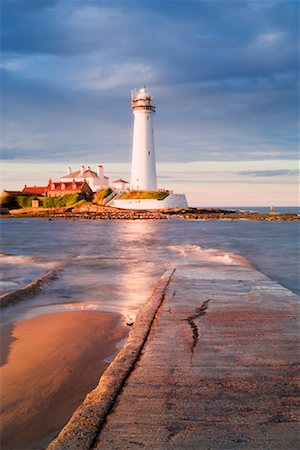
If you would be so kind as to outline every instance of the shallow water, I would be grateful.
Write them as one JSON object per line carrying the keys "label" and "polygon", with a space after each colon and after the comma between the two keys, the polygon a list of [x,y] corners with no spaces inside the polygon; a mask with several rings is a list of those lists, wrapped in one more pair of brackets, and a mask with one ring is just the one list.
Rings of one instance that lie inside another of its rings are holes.
{"label": "shallow water", "polygon": [[[253,206],[249,207],[241,206],[236,206],[234,207],[222,207],[222,209],[238,210],[243,211],[250,211],[257,212],[263,214],[268,214],[270,211],[270,207],[259,207]],[[299,206],[295,207],[289,207],[275,206],[275,208],[274,212],[280,214],[300,214],[300,208]]]}
{"label": "shallow water", "polygon": [[26,302],[26,306],[19,304],[5,312],[2,320],[7,321],[13,313],[15,318],[29,317],[47,312],[87,309],[95,309],[115,311],[126,315],[135,312],[140,304],[147,299],[151,292],[156,279],[172,264],[194,262],[200,264],[210,263],[245,264],[250,263],[269,276],[296,293],[300,294],[299,277],[299,226],[298,222],[222,221],[180,221],[176,220],[164,221],[113,221],[22,219],[2,220],[2,254],[0,259],[3,276],[1,286],[2,292],[8,292],[24,286],[47,271],[57,268],[61,270],[61,277],[32,300]]}
{"label": "shallow water", "polygon": [[[1,267],[3,276],[1,287],[3,293],[24,287],[46,272],[57,269],[61,276],[51,283],[40,294],[2,310],[1,321],[4,329],[10,329],[6,358],[1,369],[9,371],[18,346],[22,349],[22,354],[32,355],[32,343],[40,344],[41,332],[28,344],[26,326],[32,321],[24,320],[37,316],[37,326],[41,327],[44,321],[54,316],[48,313],[88,310],[109,311],[122,314],[124,319],[111,326],[98,340],[88,322],[80,329],[76,327],[76,339],[84,345],[89,334],[95,340],[91,342],[91,351],[98,353],[108,349],[109,338],[114,334],[123,337],[126,317],[135,314],[140,304],[149,297],[158,278],[168,267],[178,264],[194,263],[200,266],[226,264],[253,265],[289,289],[300,293],[298,277],[299,261],[298,233],[299,227],[298,222],[210,221],[187,221],[181,220],[159,221],[111,221],[24,219],[13,218],[1,221],[2,241]],[[55,381],[53,390],[46,399],[41,399],[39,389],[33,389],[36,385],[34,376],[29,378],[30,400],[36,407],[33,412],[22,417],[22,425],[32,438],[24,447],[24,433],[16,437],[9,435],[9,427],[20,419],[17,408],[10,409],[11,419],[5,432],[9,443],[18,443],[14,448],[42,448],[51,441],[89,391],[95,386],[103,368],[114,357],[105,352],[105,359],[97,361],[96,357],[91,358],[93,364],[98,364],[96,372],[86,376],[79,393],[78,387],[65,403],[65,416],[52,424],[48,415],[61,413],[61,407],[41,410],[44,404],[56,404],[55,392],[64,392],[63,381]],[[65,360],[66,343],[72,343],[75,337],[71,332],[66,341],[64,334],[56,354],[54,343],[58,336],[55,322],[50,327],[45,343],[36,350],[36,359],[42,362],[46,352],[51,367],[57,366],[57,358]],[[16,399],[15,405],[19,405],[24,399],[18,389],[24,382],[22,358],[17,358],[21,367],[15,372],[15,382],[11,390]],[[73,366],[79,365],[78,376],[82,373],[81,359],[86,351],[76,344],[74,360],[71,367],[63,369],[73,373]],[[37,376],[40,370],[29,364],[27,359],[28,371]],[[65,314],[65,320],[61,321],[63,325],[69,324],[71,314]],[[36,423],[35,413],[49,428]],[[17,330],[25,327],[25,333],[18,335]],[[74,382],[68,382],[68,386],[73,386]],[[36,428],[41,432],[38,438]]]}

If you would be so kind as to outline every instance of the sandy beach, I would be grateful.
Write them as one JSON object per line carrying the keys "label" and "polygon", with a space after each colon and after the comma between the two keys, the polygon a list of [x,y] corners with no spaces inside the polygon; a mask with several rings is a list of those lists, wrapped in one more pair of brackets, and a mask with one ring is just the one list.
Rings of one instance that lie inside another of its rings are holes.
{"label": "sandy beach", "polygon": [[15,322],[10,325],[3,325],[1,332],[1,353],[2,357],[0,373],[2,390],[1,391],[1,449],[27,449],[44,448],[67,421],[88,392],[97,385],[100,375],[109,364],[103,360],[116,352],[116,344],[127,336],[128,328],[123,325],[121,315],[109,312],[90,311],[74,311],[61,313],[53,313]]}

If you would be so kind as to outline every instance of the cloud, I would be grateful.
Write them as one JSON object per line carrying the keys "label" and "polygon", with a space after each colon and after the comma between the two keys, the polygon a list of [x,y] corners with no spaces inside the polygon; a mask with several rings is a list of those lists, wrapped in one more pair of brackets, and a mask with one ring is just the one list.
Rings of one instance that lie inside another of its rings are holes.
{"label": "cloud", "polygon": [[258,171],[242,171],[238,172],[238,176],[239,175],[254,177],[269,177],[288,176],[288,177],[295,176],[299,176],[300,171],[298,170],[260,170]]}
{"label": "cloud", "polygon": [[129,161],[131,156],[132,120],[129,100],[131,88],[145,83],[150,85],[157,100],[157,112],[154,126],[158,161],[227,161],[257,159],[295,159],[298,155],[298,42],[297,3],[276,1],[256,2],[219,1],[183,2],[115,1],[110,3],[102,1],[12,1],[4,0],[2,13],[3,83],[3,126],[5,130],[3,141],[4,151],[18,159],[22,154],[30,159],[48,161],[58,160],[79,162],[83,154],[106,161]]}

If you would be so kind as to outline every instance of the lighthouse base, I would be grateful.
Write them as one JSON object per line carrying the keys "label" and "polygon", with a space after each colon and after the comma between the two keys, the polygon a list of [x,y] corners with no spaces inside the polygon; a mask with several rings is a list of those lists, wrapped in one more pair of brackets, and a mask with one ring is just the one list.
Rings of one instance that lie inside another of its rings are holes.
{"label": "lighthouse base", "polygon": [[162,200],[150,199],[117,199],[113,201],[110,205],[111,206],[122,209],[144,210],[167,209],[177,209],[175,208],[184,209],[188,207],[186,198],[184,194],[169,194],[166,198]]}

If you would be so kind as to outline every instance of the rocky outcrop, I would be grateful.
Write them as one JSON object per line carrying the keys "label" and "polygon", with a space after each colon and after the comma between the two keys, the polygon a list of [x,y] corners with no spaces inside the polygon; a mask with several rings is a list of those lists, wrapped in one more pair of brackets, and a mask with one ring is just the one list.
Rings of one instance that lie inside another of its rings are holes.
{"label": "rocky outcrop", "polygon": [[282,220],[286,221],[299,220],[300,216],[296,214],[261,214],[256,212],[246,211],[224,210],[217,208],[197,208],[175,209],[147,210],[132,210],[128,209],[124,210],[107,206],[100,206],[90,203],[85,203],[84,205],[75,207],[47,208],[31,208],[11,210],[4,217],[16,216],[21,217],[44,217],[53,218],[76,219],[107,220],[169,220],[173,219],[198,220],[241,220],[239,219],[266,221]]}

